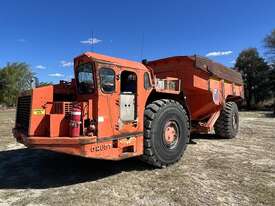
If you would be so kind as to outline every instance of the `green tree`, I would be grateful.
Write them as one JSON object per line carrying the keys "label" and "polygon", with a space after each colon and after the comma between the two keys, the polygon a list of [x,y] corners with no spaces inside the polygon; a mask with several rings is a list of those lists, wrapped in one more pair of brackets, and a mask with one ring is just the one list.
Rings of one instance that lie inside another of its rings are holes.
{"label": "green tree", "polygon": [[273,111],[275,116],[275,60],[271,65],[270,63],[270,67],[271,69],[269,77],[270,81],[270,86],[271,84],[270,88],[272,92],[273,102]]}
{"label": "green tree", "polygon": [[266,99],[270,98],[271,95],[270,90],[270,78],[269,80],[270,69],[267,63],[262,57],[260,57],[258,52],[256,48],[249,48],[242,51],[239,55],[236,62],[235,66],[239,68],[239,69],[242,74],[244,82],[245,95],[247,106],[249,109],[254,107],[257,103]]}
{"label": "green tree", "polygon": [[52,82],[39,82],[38,86],[36,87],[41,87],[50,85],[54,85],[53,84]]}
{"label": "green tree", "polygon": [[264,41],[264,45],[267,50],[267,54],[273,62],[274,64],[275,62],[275,29],[273,29],[273,31],[265,37]]}
{"label": "green tree", "polygon": [[271,86],[272,94],[273,92],[274,103],[273,108],[274,106],[274,115],[275,113],[275,29],[273,29],[273,31],[265,37],[264,41],[264,45],[267,50],[267,55],[269,60],[271,60],[270,67],[271,69],[269,77]]}
{"label": "green tree", "polygon": [[34,75],[31,71],[29,66],[25,63],[21,63],[15,62],[17,63],[9,63],[4,67],[0,70],[0,104],[4,104],[8,106],[13,106],[16,104],[17,96],[18,96],[20,92],[31,89],[32,87],[32,82]]}

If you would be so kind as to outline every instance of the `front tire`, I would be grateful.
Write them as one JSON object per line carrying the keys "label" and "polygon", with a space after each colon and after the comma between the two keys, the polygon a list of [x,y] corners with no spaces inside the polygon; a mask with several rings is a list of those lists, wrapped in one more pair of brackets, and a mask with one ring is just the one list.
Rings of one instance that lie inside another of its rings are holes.
{"label": "front tire", "polygon": [[227,102],[222,110],[220,115],[214,126],[215,132],[217,135],[221,137],[230,139],[236,137],[237,134],[239,129],[239,117],[237,104],[234,102]]}
{"label": "front tire", "polygon": [[162,100],[157,100],[146,106],[144,117],[144,153],[142,159],[146,162],[156,167],[163,167],[167,166],[176,162],[180,159],[183,154],[190,136],[190,130],[189,126],[188,117],[184,108],[179,102],[172,100],[164,99],[160,99]]}

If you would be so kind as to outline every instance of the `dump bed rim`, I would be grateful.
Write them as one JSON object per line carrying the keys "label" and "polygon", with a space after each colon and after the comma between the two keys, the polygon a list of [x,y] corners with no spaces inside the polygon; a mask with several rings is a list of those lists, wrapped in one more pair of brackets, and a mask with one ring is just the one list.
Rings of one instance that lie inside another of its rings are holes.
{"label": "dump bed rim", "polygon": [[160,62],[175,60],[182,61],[186,59],[193,61],[194,67],[210,74],[219,78],[239,85],[243,85],[243,80],[241,74],[237,71],[233,69],[231,69],[219,63],[213,61],[205,57],[203,57],[196,55],[192,55],[194,56],[175,56],[156,60],[150,61],[146,64],[149,66],[156,64]]}

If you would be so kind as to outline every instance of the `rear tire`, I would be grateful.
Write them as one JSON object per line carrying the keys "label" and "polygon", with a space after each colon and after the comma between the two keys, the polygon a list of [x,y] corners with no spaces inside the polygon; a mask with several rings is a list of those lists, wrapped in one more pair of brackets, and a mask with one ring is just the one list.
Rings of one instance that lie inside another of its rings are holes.
{"label": "rear tire", "polygon": [[222,110],[220,115],[214,126],[215,132],[217,135],[221,137],[230,139],[236,137],[239,127],[239,121],[238,108],[236,103],[234,102],[227,102]]}
{"label": "rear tire", "polygon": [[190,132],[188,117],[184,108],[179,102],[172,100],[165,99],[161,99],[153,102],[146,106],[144,117],[144,153],[142,157],[142,160],[156,167],[164,167],[174,163],[178,161],[182,156],[187,144],[189,140]]}

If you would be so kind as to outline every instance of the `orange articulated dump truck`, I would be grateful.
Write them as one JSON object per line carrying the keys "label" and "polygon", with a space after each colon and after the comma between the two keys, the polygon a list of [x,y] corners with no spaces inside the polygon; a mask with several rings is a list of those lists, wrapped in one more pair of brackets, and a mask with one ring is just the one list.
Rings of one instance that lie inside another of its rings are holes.
{"label": "orange articulated dump truck", "polygon": [[141,63],[107,56],[95,53],[88,52],[74,58],[74,68],[75,78],[70,82],[62,81],[58,84],[35,88],[20,95],[18,99],[15,128],[13,130],[14,135],[18,142],[22,143],[28,147],[48,150],[91,158],[114,160],[118,160],[136,156],[140,156],[142,160],[157,167],[164,167],[175,162],[180,159],[190,139],[190,133],[208,133],[214,130],[216,134],[225,138],[234,138],[237,134],[239,127],[239,120],[237,103],[243,100],[243,84],[241,74],[205,58],[197,56],[178,56],[152,61],[145,61]]}

